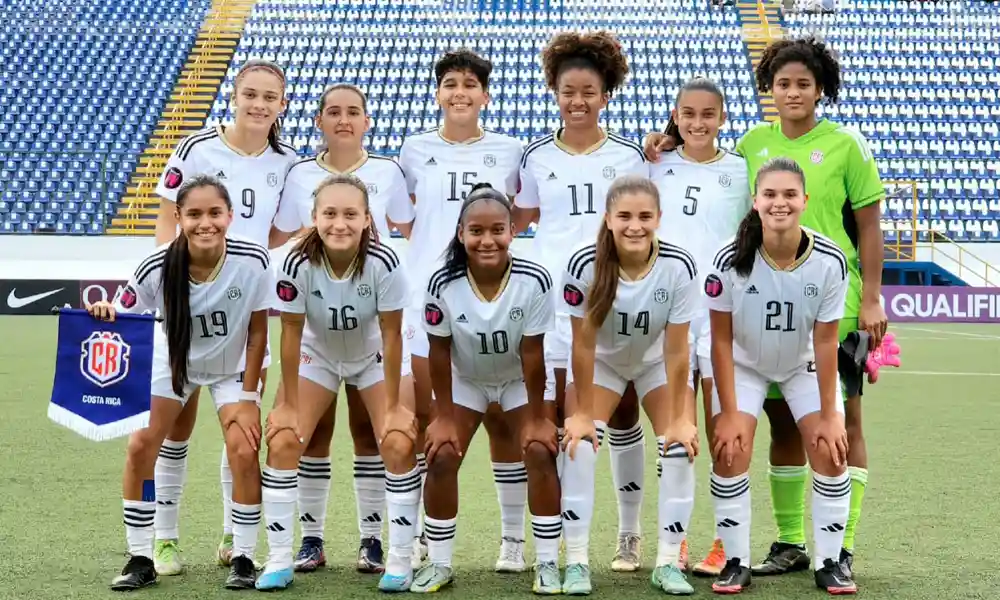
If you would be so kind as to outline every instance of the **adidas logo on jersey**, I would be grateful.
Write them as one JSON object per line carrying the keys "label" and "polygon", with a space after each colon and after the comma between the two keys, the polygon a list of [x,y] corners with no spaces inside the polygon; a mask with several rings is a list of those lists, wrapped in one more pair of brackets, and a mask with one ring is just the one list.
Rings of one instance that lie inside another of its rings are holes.
{"label": "adidas logo on jersey", "polygon": [[675,174],[672,168],[670,170],[669,168],[665,175],[668,176],[674,176]]}
{"label": "adidas logo on jersey", "polygon": [[225,180],[226,178],[224,171],[220,170],[216,175],[217,178],[221,180]]}
{"label": "adidas logo on jersey", "polygon": [[437,163],[434,157],[431,157],[425,164],[426,165],[431,166],[435,166],[438,164]]}
{"label": "adidas logo on jersey", "polygon": [[460,314],[456,320],[457,323],[468,323],[468,320],[465,314],[463,313],[464,314]]}
{"label": "adidas logo on jersey", "polygon": [[557,178],[557,177],[554,172],[550,172],[550,173],[547,179],[549,181],[556,180]]}
{"label": "adidas logo on jersey", "polygon": [[754,287],[756,286],[751,284],[747,289],[746,292],[748,294],[757,294],[759,293],[756,287]]}
{"label": "adidas logo on jersey", "polygon": [[769,153],[768,149],[764,148],[759,153],[758,151],[757,156],[765,158],[768,157]]}
{"label": "adidas logo on jersey", "polygon": [[314,290],[312,293],[312,295],[320,299],[323,299],[323,296],[320,290]]}

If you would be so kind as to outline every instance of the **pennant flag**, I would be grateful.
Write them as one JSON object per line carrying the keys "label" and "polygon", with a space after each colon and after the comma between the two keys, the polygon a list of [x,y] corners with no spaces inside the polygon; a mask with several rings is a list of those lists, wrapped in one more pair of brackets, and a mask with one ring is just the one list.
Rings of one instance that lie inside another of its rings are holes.
{"label": "pennant flag", "polygon": [[117,314],[114,323],[96,320],[82,309],[62,309],[59,314],[59,326],[54,383],[48,414],[51,420],[91,440],[102,441],[123,437],[147,426],[149,421],[154,329],[154,315]]}

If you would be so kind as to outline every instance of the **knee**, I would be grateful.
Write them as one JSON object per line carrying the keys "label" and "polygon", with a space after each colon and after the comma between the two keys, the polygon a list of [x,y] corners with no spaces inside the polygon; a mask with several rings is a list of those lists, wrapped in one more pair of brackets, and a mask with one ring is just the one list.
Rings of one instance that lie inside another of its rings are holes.
{"label": "knee", "polygon": [[[291,431],[284,430],[278,432],[274,436],[268,443],[268,453],[269,459],[277,464],[285,464],[297,462],[300,457],[302,449],[302,445]],[[250,450],[249,445],[243,440],[247,450]]]}
{"label": "knee", "polygon": [[413,441],[407,436],[401,432],[395,431],[390,431],[386,436],[382,442],[381,449],[381,455],[386,466],[391,471],[400,471],[401,467],[414,464],[415,460],[415,449]]}
{"label": "knee", "polygon": [[428,461],[428,477],[450,476],[458,472],[461,461],[458,451],[451,443],[443,445],[439,448],[434,456],[432,461]]}
{"label": "knee", "polygon": [[[227,433],[226,440],[226,446],[229,459],[230,467],[232,471],[243,471],[255,468],[259,468],[259,463],[258,452],[252,448],[249,442],[244,434],[237,425],[232,425]],[[295,438],[290,433],[289,436]]]}
{"label": "knee", "polygon": [[809,458],[810,464],[814,472],[827,477],[834,477],[842,475],[847,469],[846,464],[836,465],[834,462],[834,458],[828,446],[824,443],[820,443],[811,452]]}
{"label": "knee", "polygon": [[127,447],[127,457],[130,462],[144,464],[155,462],[159,451],[160,442],[158,443],[153,432],[147,428],[138,431],[129,436]]}
{"label": "knee", "polygon": [[543,443],[535,441],[530,443],[523,451],[523,460],[527,471],[532,472],[543,473],[551,468],[555,473],[555,457]]}

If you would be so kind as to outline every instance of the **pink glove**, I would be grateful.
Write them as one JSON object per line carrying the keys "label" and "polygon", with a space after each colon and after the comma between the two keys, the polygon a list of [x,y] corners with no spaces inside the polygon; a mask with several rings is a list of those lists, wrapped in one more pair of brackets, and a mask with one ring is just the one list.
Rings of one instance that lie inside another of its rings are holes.
{"label": "pink glove", "polygon": [[898,367],[901,365],[900,352],[900,346],[896,343],[894,333],[888,332],[884,336],[880,346],[876,348],[868,354],[866,361],[865,370],[869,375],[869,381],[873,383],[877,382],[879,369],[883,366]]}

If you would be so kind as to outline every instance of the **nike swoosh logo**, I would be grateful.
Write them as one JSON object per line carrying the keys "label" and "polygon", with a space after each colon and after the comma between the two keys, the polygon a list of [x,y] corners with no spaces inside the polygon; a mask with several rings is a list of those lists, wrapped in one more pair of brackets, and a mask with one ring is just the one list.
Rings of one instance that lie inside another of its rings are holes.
{"label": "nike swoosh logo", "polygon": [[7,298],[7,303],[9,307],[14,309],[26,306],[34,302],[62,291],[65,288],[61,288],[51,291],[20,298],[16,296],[16,288],[11,290]]}

